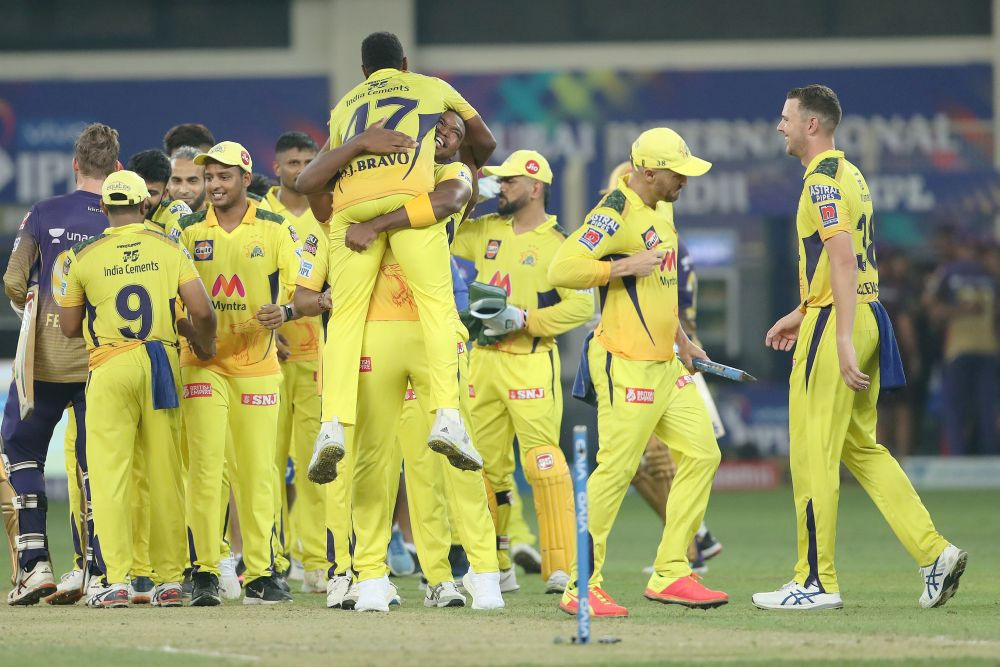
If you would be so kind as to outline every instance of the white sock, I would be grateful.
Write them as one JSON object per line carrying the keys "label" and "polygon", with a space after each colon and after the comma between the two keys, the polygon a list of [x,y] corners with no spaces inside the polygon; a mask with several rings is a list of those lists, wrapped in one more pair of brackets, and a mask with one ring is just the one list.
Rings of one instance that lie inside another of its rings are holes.
{"label": "white sock", "polygon": [[704,521],[702,521],[696,535],[699,538],[703,537],[708,531],[708,529]]}

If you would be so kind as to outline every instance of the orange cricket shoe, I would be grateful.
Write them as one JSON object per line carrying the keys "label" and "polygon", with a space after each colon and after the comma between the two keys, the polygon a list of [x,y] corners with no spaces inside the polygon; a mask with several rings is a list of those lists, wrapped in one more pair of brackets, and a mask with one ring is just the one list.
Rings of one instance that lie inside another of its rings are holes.
{"label": "orange cricket shoe", "polygon": [[[604,617],[611,618],[628,616],[628,609],[618,604],[602,589],[596,586],[590,586],[588,599],[591,617]],[[578,595],[574,589],[567,587],[563,594],[559,606],[560,610],[575,616],[578,612]]]}
{"label": "orange cricket shoe", "polygon": [[[670,585],[657,590],[649,586],[645,590],[644,594],[647,599],[667,604],[678,604],[692,608],[712,608],[728,604],[728,596],[725,592],[712,590],[700,583],[694,574],[674,580]],[[655,573],[649,584],[654,584],[653,579],[658,578]]]}

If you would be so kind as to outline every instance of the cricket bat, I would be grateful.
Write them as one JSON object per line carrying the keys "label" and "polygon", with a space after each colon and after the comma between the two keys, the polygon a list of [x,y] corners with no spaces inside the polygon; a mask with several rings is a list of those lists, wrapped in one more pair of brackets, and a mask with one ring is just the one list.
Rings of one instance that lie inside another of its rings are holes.
{"label": "cricket bat", "polygon": [[27,419],[34,410],[34,390],[33,367],[36,330],[36,317],[39,285],[35,284],[29,287],[26,295],[13,369],[13,377],[18,397],[21,420]]}

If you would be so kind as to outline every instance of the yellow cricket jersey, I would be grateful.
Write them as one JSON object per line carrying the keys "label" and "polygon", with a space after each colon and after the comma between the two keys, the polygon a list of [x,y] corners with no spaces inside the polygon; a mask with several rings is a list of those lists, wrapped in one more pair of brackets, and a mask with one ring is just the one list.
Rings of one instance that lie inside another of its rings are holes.
{"label": "yellow cricket jersey", "polygon": [[796,222],[799,244],[799,278],[801,303],[807,307],[821,307],[833,304],[833,295],[830,282],[830,265],[824,242],[836,234],[843,232],[851,234],[856,255],[858,271],[857,303],[867,303],[878,299],[878,277],[874,241],[873,205],[867,183],[857,167],[845,159],[843,151],[829,150],[817,155],[805,170],[803,190],[799,201]]}
{"label": "yellow cricket jersey", "polygon": [[[319,316],[303,317],[283,325],[278,331],[288,340],[290,353],[287,361],[312,361],[319,358],[322,340],[322,322]],[[298,232],[302,246],[317,250],[320,243],[320,238],[329,235],[328,227],[319,222],[308,207],[301,216],[294,215],[278,198],[279,187],[275,186],[268,193],[265,199],[271,211],[285,218]],[[282,302],[290,302],[294,294],[294,284],[282,298]]]}
{"label": "yellow cricket jersey", "polygon": [[178,343],[174,306],[177,299],[179,286],[199,278],[189,255],[175,241],[138,223],[119,227],[109,227],[99,236],[75,245],[62,267],[64,277],[61,288],[60,303],[64,306],[85,306],[84,336],[89,352],[89,366],[92,370],[111,357],[136,347],[146,341],[159,341],[176,348]]}
{"label": "yellow cricket jersey", "polygon": [[[678,323],[678,241],[673,219],[672,204],[660,201],[655,209],[649,208],[622,178],[616,187],[588,215],[583,225],[562,244],[549,268],[548,275],[553,284],[574,288],[599,286],[602,319],[594,334],[603,347],[616,356],[634,360],[667,361],[674,359],[673,347]],[[663,261],[648,277],[631,276],[610,279],[611,261],[657,247],[666,252]]]}
{"label": "yellow cricket jersey", "polygon": [[259,208],[253,199],[248,199],[248,208],[240,224],[230,233],[219,226],[213,207],[186,216],[181,221],[180,243],[193,257],[194,265],[213,302],[217,317],[217,353],[215,358],[206,362],[201,361],[187,348],[182,349],[181,365],[205,367],[227,376],[262,376],[280,372],[272,332],[261,326],[255,316],[262,305],[277,303],[287,294],[299,265],[298,251],[300,239],[296,229],[279,215]]}
{"label": "yellow cricket jersey", "polygon": [[149,217],[146,222],[148,227],[165,235],[176,241],[180,235],[180,218],[192,213],[190,208],[183,200],[163,200]]}
{"label": "yellow cricket jersey", "polygon": [[589,320],[594,312],[593,294],[589,289],[581,290],[553,286],[548,277],[549,264],[567,237],[553,215],[532,231],[515,234],[511,218],[492,214],[466,222],[459,230],[452,246],[453,255],[475,262],[478,281],[506,289],[508,303],[528,311],[527,328],[511,333],[490,347],[510,353],[521,354],[551,350],[555,344],[554,337]]}
{"label": "yellow cricket jersey", "polygon": [[434,186],[435,127],[441,114],[448,109],[456,111],[465,121],[475,117],[478,113],[451,85],[441,79],[385,67],[377,71],[345,95],[332,110],[329,123],[331,148],[340,146],[375,122],[386,119],[385,129],[401,131],[414,139],[418,145],[416,149],[387,156],[360,155],[341,170],[333,195],[333,211],[337,212],[353,204],[396,194],[416,195],[431,191]]}

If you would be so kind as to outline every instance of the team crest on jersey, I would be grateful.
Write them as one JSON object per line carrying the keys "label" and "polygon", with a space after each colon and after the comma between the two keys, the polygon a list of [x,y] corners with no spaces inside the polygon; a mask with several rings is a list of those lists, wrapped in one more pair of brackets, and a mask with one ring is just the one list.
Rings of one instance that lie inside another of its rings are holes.
{"label": "team crest on jersey", "polygon": [[522,253],[520,257],[520,264],[528,266],[534,266],[537,262],[537,252],[533,249],[529,249]]}
{"label": "team crest on jersey", "polygon": [[840,191],[836,186],[818,184],[808,186],[812,203],[817,204],[821,202],[833,200],[842,200]]}
{"label": "team crest on jersey", "polygon": [[265,254],[263,247],[257,243],[252,243],[246,247],[247,258],[263,258]]}
{"label": "team crest on jersey", "polygon": [[302,249],[306,252],[314,255],[318,254],[318,239],[315,235],[309,234],[306,238],[303,245]]}
{"label": "team crest on jersey", "polygon": [[590,216],[585,222],[585,224],[605,232],[609,237],[614,235],[618,231],[620,227],[619,223],[609,216],[596,213]]}
{"label": "team crest on jersey", "polygon": [[654,227],[651,227],[644,232],[643,231],[642,239],[646,249],[652,249],[659,245],[661,241]]}
{"label": "team crest on jersey", "polygon": [[819,206],[820,217],[824,228],[837,225],[839,221],[837,206],[833,203],[830,203]]}
{"label": "team crest on jersey", "polygon": [[488,241],[485,254],[485,259],[489,259],[491,260],[496,258],[498,254],[501,245],[501,241],[492,239]]}
{"label": "team crest on jersey", "polygon": [[213,259],[214,253],[214,240],[201,240],[194,243],[194,252],[193,252],[195,261],[207,261]]}
{"label": "team crest on jersey", "polygon": [[583,235],[579,238],[579,242],[589,249],[594,250],[599,243],[603,240],[604,233],[594,228],[588,228]]}
{"label": "team crest on jersey", "polygon": [[648,404],[652,404],[654,401],[655,390],[648,388],[637,388],[627,387],[625,391],[625,400],[627,403]]}

